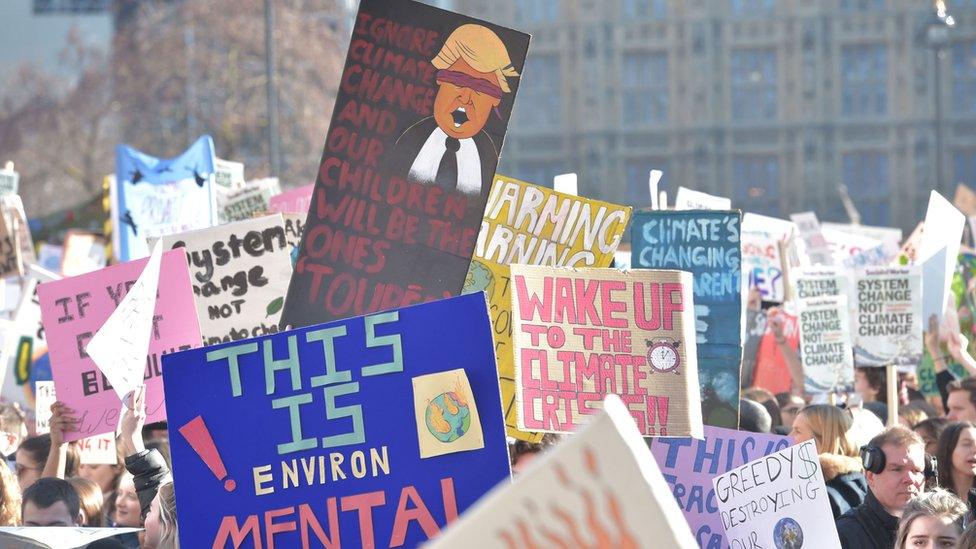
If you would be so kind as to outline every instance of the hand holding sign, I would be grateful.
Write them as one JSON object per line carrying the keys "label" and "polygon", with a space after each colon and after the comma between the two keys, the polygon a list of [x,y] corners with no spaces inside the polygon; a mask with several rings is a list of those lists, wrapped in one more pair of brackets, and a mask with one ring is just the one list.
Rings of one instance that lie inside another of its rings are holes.
{"label": "hand holding sign", "polygon": [[148,353],[153,324],[162,253],[161,241],[157,241],[144,271],[116,309],[89,342],[86,351],[112,385],[121,400],[142,383],[146,357]]}
{"label": "hand holding sign", "polygon": [[145,385],[140,385],[123,399],[124,411],[119,423],[119,438],[127,456],[144,450],[142,431],[146,418],[145,407],[145,395],[146,389]]}

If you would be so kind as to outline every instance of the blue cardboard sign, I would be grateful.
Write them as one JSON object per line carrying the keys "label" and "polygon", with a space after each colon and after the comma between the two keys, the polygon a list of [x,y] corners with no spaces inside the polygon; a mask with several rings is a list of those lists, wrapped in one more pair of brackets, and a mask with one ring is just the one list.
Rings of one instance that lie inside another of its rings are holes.
{"label": "blue cardboard sign", "polygon": [[[510,472],[492,337],[484,294],[477,293],[380,313],[164,356],[164,376],[170,432],[181,541],[185,547],[269,547],[347,546],[412,547],[432,537],[496,484],[509,478]],[[444,377],[447,390],[437,384]]]}
{"label": "blue cardboard sign", "polygon": [[215,154],[211,136],[203,135],[179,156],[169,159],[160,159],[121,144],[116,147],[116,178],[113,191],[113,223],[116,254],[121,262],[149,256],[148,239],[209,227],[217,224],[216,195],[213,187]]}
{"label": "blue cardboard sign", "polygon": [[678,211],[659,210],[634,213],[632,232],[632,268],[673,269],[689,271],[694,275],[694,300],[696,316],[696,338],[704,424],[717,427],[738,428],[740,366],[742,354],[741,251],[741,211],[690,210]]}
{"label": "blue cardboard sign", "polygon": [[701,344],[725,344],[741,346],[741,276],[740,211],[687,210],[683,211],[643,211],[634,214],[632,233],[632,268],[673,269],[689,271],[694,275],[694,294],[697,323],[697,341],[701,350]]}

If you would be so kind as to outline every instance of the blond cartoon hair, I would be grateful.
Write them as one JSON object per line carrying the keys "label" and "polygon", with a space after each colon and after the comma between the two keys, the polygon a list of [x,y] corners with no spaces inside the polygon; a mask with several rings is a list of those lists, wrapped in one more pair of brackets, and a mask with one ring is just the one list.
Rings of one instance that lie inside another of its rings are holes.
{"label": "blond cartoon hair", "polygon": [[511,91],[507,81],[507,77],[519,77],[518,73],[512,65],[511,59],[503,42],[493,31],[481,25],[473,24],[465,24],[454,30],[448,37],[440,51],[431,62],[434,67],[441,70],[446,69],[455,63],[458,59],[462,59],[476,71],[495,74],[500,88],[507,93]]}

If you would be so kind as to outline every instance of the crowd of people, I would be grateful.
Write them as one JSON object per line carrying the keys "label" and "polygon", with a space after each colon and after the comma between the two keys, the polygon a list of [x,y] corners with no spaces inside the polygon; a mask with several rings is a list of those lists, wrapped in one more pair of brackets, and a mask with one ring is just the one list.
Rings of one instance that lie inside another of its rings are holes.
{"label": "crowd of people", "polygon": [[23,438],[12,453],[6,457],[10,467],[0,467],[0,526],[57,527],[69,526],[130,528],[141,529],[98,540],[87,546],[93,549],[171,549],[179,547],[174,488],[170,473],[168,445],[165,424],[146,424],[144,389],[139,389],[128,398],[120,420],[117,442],[117,463],[93,465],[82,464],[75,443],[64,442],[64,433],[79,421],[72,410],[59,402],[51,406],[50,433],[28,437],[24,416],[16,406],[6,404],[0,414],[0,429]]}

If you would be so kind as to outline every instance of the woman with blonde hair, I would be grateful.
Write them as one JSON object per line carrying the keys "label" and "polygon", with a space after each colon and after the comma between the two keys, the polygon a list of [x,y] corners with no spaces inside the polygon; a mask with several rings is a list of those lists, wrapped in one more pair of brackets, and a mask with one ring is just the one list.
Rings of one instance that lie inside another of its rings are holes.
{"label": "woman with blonde hair", "polygon": [[21,493],[18,481],[9,467],[4,465],[0,467],[0,527],[16,526],[20,525],[21,513]]}
{"label": "woman with blonde hair", "polygon": [[173,482],[166,482],[160,486],[151,504],[150,510],[145,520],[145,536],[142,547],[146,549],[179,549],[179,540],[174,487]]}
{"label": "woman with blonde hair", "polygon": [[867,483],[865,479],[857,445],[850,439],[849,432],[853,424],[853,418],[846,412],[832,405],[811,405],[800,411],[795,420],[790,434],[796,443],[814,440],[818,451],[831,508],[835,519],[863,502],[867,493]]}
{"label": "woman with blonde hair", "polygon": [[942,489],[936,489],[933,491],[925,493],[910,501],[904,509],[897,534],[895,547],[899,549],[914,547],[956,547],[962,532],[961,519],[967,512],[966,504],[950,492]]}

